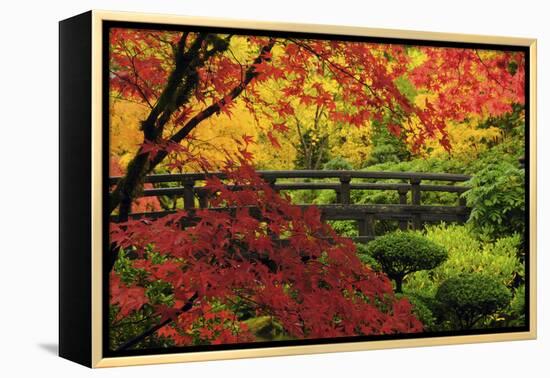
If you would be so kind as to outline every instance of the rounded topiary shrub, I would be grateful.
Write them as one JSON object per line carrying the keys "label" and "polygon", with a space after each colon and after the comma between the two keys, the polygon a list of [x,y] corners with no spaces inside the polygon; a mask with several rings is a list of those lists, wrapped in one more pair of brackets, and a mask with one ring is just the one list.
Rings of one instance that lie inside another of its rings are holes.
{"label": "rounded topiary shrub", "polygon": [[371,256],[368,251],[368,247],[367,244],[363,243],[356,243],[356,251],[357,255],[363,264],[369,266],[372,270],[377,271],[381,271],[382,269],[378,261]]}
{"label": "rounded topiary shrub", "polygon": [[431,331],[436,323],[436,319],[432,311],[432,310],[426,302],[425,299],[410,293],[405,294],[396,294],[397,298],[406,298],[412,306],[412,312],[423,325],[425,331]]}
{"label": "rounded topiary shrub", "polygon": [[368,254],[378,261],[383,270],[396,284],[396,292],[401,293],[403,280],[407,274],[421,270],[433,269],[446,260],[448,256],[446,249],[416,233],[399,231],[384,235],[370,242],[367,247]]}
{"label": "rounded topiary shrub", "polygon": [[436,294],[436,298],[445,308],[448,312],[450,316],[455,318],[458,322],[459,326],[464,329],[470,329],[479,321],[485,317],[491,315],[504,308],[511,302],[511,294],[508,288],[503,284],[492,277],[478,273],[465,273],[448,279],[441,284]]}
{"label": "rounded topiary shrub", "polygon": [[353,165],[343,157],[337,157],[331,160],[330,160],[323,165],[323,169],[326,170],[351,170],[353,169]]}

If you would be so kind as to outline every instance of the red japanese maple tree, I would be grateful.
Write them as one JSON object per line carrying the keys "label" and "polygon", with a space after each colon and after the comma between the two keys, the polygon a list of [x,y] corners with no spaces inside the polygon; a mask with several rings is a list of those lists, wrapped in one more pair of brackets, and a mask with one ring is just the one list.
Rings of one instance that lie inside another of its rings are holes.
{"label": "red japanese maple tree", "polygon": [[[156,327],[157,335],[169,338],[177,345],[210,344],[254,341],[253,336],[234,310],[239,303],[255,316],[269,316],[279,323],[289,337],[302,339],[417,332],[422,331],[422,324],[411,314],[411,307],[407,300],[395,298],[391,283],[385,275],[373,271],[360,262],[350,239],[340,237],[321,219],[319,210],[311,206],[305,211],[274,191],[244,159],[238,165],[229,165],[225,171],[228,181],[223,182],[217,177],[209,178],[205,187],[214,197],[212,201],[213,208],[197,209],[190,213],[183,210],[156,220],[139,219],[111,225],[111,241],[135,254],[132,266],[144,272],[137,281],[123,283],[114,270],[111,275],[111,304],[117,306],[119,319],[139,310],[148,303],[147,288],[151,282],[160,280],[169,283],[174,297],[171,304],[153,305],[162,327]],[[154,263],[151,254],[162,256],[162,262]]]}

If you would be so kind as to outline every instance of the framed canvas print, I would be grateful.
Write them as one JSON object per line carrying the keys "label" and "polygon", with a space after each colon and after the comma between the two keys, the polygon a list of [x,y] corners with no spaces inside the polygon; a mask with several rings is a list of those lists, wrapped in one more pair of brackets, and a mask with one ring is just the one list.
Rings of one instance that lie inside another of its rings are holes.
{"label": "framed canvas print", "polygon": [[60,21],[60,356],[88,366],[95,367],[525,339],[536,337],[535,205],[536,40],[333,26],[282,24],[94,11]]}

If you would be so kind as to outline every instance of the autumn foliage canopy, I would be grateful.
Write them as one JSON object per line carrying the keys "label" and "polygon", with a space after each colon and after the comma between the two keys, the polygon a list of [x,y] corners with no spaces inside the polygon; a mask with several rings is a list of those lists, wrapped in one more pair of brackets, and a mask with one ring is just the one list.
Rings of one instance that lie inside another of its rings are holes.
{"label": "autumn foliage canopy", "polygon": [[[271,128],[267,132],[276,147],[276,135],[287,131],[287,124],[299,106],[322,105],[329,119],[343,127],[352,126],[361,127],[373,120],[385,120],[388,128],[395,134],[409,134],[416,149],[427,139],[437,138],[449,150],[446,128],[450,121],[459,121],[474,114],[498,115],[511,110],[511,104],[524,102],[525,63],[523,53],[457,48],[448,48],[350,41],[245,36],[118,29],[111,30],[111,87],[120,96],[141,102],[152,109],[149,119],[156,120],[157,137],[179,142],[207,117],[221,112],[230,115],[238,99],[257,117],[264,115],[271,120]],[[188,60],[173,107],[164,107],[165,98],[178,65],[178,57]],[[403,89],[403,78],[421,95],[412,100]]]}

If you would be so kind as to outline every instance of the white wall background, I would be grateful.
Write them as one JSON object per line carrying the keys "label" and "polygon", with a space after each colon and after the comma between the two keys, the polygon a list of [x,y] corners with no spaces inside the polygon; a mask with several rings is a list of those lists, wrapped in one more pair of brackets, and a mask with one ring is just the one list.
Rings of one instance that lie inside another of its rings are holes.
{"label": "white wall background", "polygon": [[[4,377],[63,376],[201,377],[366,377],[543,377],[549,374],[550,338],[547,302],[549,287],[547,251],[550,241],[545,231],[550,227],[547,164],[550,158],[548,121],[550,48],[550,30],[545,1],[466,0],[454,1],[357,1],[349,0],[317,1],[281,0],[272,1],[206,0],[110,0],[96,1],[74,0],[66,2],[7,0],[1,3],[0,85],[1,107],[0,128],[0,159],[2,170],[0,190],[0,375]],[[57,122],[58,20],[92,9],[137,11],[303,23],[317,23],[511,36],[534,37],[539,39],[538,77],[539,91],[539,249],[539,340],[533,341],[360,352],[125,368],[92,371],[57,357],[57,263],[58,129]]]}

